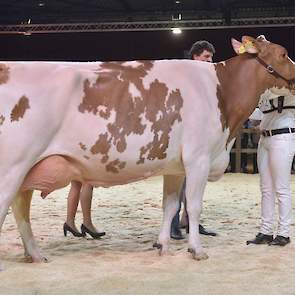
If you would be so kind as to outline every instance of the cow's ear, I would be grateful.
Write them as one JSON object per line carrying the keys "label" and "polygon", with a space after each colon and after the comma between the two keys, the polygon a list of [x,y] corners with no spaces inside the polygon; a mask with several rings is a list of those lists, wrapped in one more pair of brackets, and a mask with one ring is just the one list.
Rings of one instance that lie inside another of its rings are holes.
{"label": "cow's ear", "polygon": [[256,40],[256,39],[250,36],[243,36],[242,39],[242,43],[244,44],[248,42],[253,42],[253,44]]}
{"label": "cow's ear", "polygon": [[243,36],[242,39],[242,43],[245,49],[245,52],[247,52],[251,54],[257,54],[259,51],[259,47],[257,45],[256,39],[252,37],[248,36]]}
{"label": "cow's ear", "polygon": [[244,48],[245,49],[242,43],[233,38],[231,38],[231,40],[232,46],[234,50],[238,55],[243,53],[245,52]]}
{"label": "cow's ear", "polygon": [[258,53],[258,50],[255,45],[254,42],[251,41],[246,39],[242,40],[242,43],[233,38],[231,40],[232,46],[234,50],[238,55],[242,54],[246,52],[253,54]]}

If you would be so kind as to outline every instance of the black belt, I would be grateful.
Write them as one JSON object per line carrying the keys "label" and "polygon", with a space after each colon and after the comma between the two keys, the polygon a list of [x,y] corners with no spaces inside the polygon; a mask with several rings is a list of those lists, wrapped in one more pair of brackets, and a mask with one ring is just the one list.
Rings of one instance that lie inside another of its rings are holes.
{"label": "black belt", "polygon": [[266,137],[275,135],[279,134],[290,133],[295,133],[295,128],[279,128],[281,129],[266,130],[262,130],[261,134]]}
{"label": "black belt", "polygon": [[[268,113],[275,111],[279,111],[279,108],[275,107],[269,110],[263,111],[261,112],[265,114]],[[295,106],[286,106],[281,109],[295,109]]]}

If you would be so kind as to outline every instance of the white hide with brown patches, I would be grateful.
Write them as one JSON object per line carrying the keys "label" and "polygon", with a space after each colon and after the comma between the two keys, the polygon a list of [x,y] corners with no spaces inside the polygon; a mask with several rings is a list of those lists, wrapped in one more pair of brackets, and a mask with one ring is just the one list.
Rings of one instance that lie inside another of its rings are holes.
{"label": "white hide with brown patches", "polygon": [[[3,223],[8,207],[14,202],[13,208],[27,254],[34,261],[44,261],[43,257],[35,243],[29,221],[30,197],[25,196],[34,189],[41,190],[43,196],[73,180],[97,186],[109,186],[131,182],[158,174],[164,175],[164,218],[157,244],[162,255],[168,248],[171,221],[176,211],[181,180],[185,173],[187,180],[186,184],[187,208],[190,222],[189,249],[195,259],[207,259],[202,247],[197,229],[201,210],[203,193],[207,179],[216,180],[222,175],[227,165],[235,131],[253,111],[262,92],[271,87],[289,87],[285,82],[273,77],[256,61],[254,56],[248,54],[217,64],[185,60],[168,60],[149,62],[97,63],[5,62],[6,72],[5,80],[0,81],[0,102],[1,116],[8,118],[21,97],[27,97],[29,108],[21,111],[17,121],[2,120],[0,139],[0,228]],[[262,41],[252,39],[258,54],[268,49]],[[295,67],[289,65],[288,72],[282,75],[295,74]],[[249,80],[245,81],[244,70]],[[274,62],[278,58],[270,55]]]}

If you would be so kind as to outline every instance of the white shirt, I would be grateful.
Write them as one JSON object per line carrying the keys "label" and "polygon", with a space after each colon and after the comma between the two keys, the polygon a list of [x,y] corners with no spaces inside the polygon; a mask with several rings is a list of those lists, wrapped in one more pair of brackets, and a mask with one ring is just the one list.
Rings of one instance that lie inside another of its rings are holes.
{"label": "white shirt", "polygon": [[[273,106],[277,108],[278,106],[278,95],[274,94],[269,91],[267,91],[261,96],[259,104],[259,110],[257,107],[248,119],[253,120],[261,120],[260,127],[261,130],[269,130],[290,127],[295,129],[295,109],[283,109],[279,114],[277,110],[267,113],[262,113],[272,109],[271,101],[272,99]],[[295,96],[289,95],[290,96],[285,96],[284,101],[284,106],[295,106]]]}

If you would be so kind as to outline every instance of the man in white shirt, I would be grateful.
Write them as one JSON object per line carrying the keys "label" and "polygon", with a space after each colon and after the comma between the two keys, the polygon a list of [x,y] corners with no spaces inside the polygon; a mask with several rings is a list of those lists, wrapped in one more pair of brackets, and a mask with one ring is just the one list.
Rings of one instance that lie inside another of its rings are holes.
{"label": "man in white shirt", "polygon": [[[295,96],[277,96],[269,91],[262,95],[259,107],[250,117],[257,116],[259,109],[262,115],[260,124],[261,136],[259,142],[257,155],[258,167],[260,174],[260,187],[262,196],[261,207],[261,224],[259,232],[253,240],[247,241],[247,244],[264,244],[284,246],[290,243],[290,230],[292,207],[292,203],[290,185],[291,169],[292,163],[295,153]],[[278,198],[279,216],[277,233],[274,237],[275,209],[276,196]]]}

